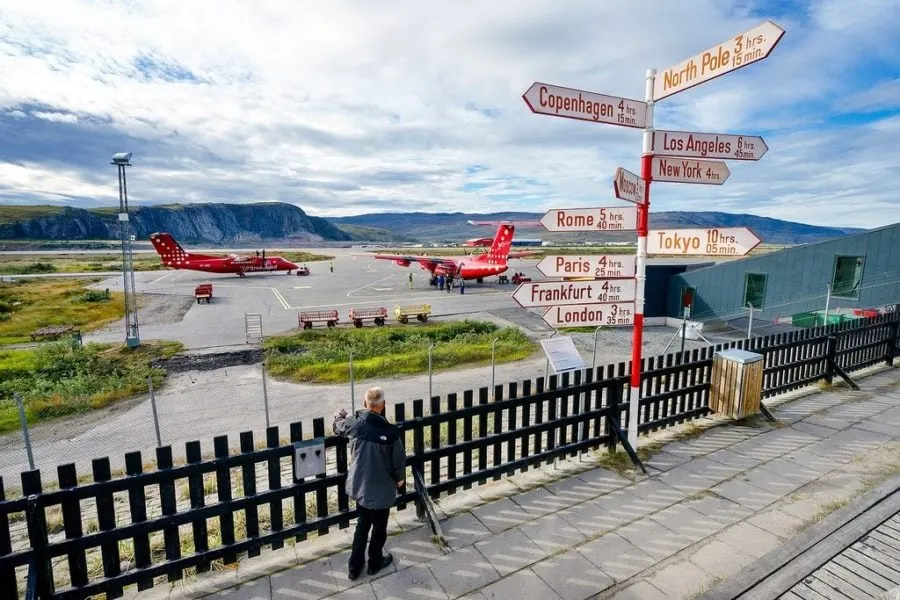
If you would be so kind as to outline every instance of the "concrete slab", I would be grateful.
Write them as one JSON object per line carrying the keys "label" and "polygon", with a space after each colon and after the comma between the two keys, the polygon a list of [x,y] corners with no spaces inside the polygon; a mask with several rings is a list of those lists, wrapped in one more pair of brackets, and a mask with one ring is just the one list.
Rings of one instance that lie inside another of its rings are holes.
{"label": "concrete slab", "polygon": [[777,498],[783,497],[798,488],[802,485],[799,481],[786,478],[774,473],[772,469],[765,469],[765,465],[747,471],[741,474],[734,479],[747,482],[753,486],[769,493]]}
{"label": "concrete slab", "polygon": [[666,471],[670,469],[683,464],[691,460],[691,457],[686,455],[676,455],[666,451],[660,451],[655,454],[648,460],[644,462],[648,470],[653,469],[661,471]]}
{"label": "concrete slab", "polygon": [[377,600],[448,600],[448,596],[429,569],[427,565],[417,565],[402,570],[382,578],[372,583],[371,587]]}
{"label": "concrete slab", "polygon": [[730,525],[747,517],[754,513],[751,509],[721,497],[711,494],[704,494],[697,497],[688,499],[677,505],[688,508],[708,518],[719,522],[725,525]]}
{"label": "concrete slab", "polygon": [[778,499],[778,496],[768,491],[760,489],[745,481],[733,480],[729,480],[717,486],[713,487],[710,491],[727,499],[753,510],[761,510]]}
{"label": "concrete slab", "polygon": [[698,567],[711,576],[724,579],[739,572],[744,567],[752,563],[754,559],[748,555],[719,540],[714,539],[705,543],[690,555],[688,560],[694,565]]}
{"label": "concrete slab", "polygon": [[678,599],[689,598],[705,590],[707,584],[715,578],[686,559],[668,565],[645,581],[654,587],[665,591],[668,597],[673,600]]}
{"label": "concrete slab", "polygon": [[576,548],[576,551],[618,583],[625,581],[654,564],[658,561],[646,552],[638,548],[625,538],[612,532]]}
{"label": "concrete slab", "polygon": [[672,531],[650,518],[644,518],[619,529],[615,533],[657,560],[658,562],[689,546],[692,542],[683,536]]}
{"label": "concrete slab", "polygon": [[725,479],[725,477],[720,477],[712,473],[708,476],[696,470],[689,462],[687,464],[676,467],[658,476],[657,480],[679,491],[685,495],[691,495],[708,489],[716,485]]}
{"label": "concrete slab", "polygon": [[531,519],[532,516],[509,498],[505,498],[481,506],[471,510],[472,514],[493,533],[498,533],[504,531]]}
{"label": "concrete slab", "polygon": [[689,495],[685,492],[668,484],[660,479],[655,478],[645,480],[628,487],[623,490],[636,497],[653,507],[657,509],[661,509],[671,505],[682,500]]}
{"label": "concrete slab", "polygon": [[452,598],[466,594],[498,580],[500,576],[487,560],[471,545],[430,562],[428,566],[434,576],[440,584],[442,589]]}
{"label": "concrete slab", "polygon": [[338,593],[329,597],[328,600],[379,600],[375,595],[371,584],[365,583]]}
{"label": "concrete slab", "polygon": [[561,600],[560,596],[533,572],[531,570],[525,569],[486,587],[481,592],[484,597],[489,600],[507,600],[513,598],[517,600]]}
{"label": "concrete slab", "polygon": [[597,495],[616,490],[626,486],[631,485],[632,481],[618,475],[604,468],[597,468],[579,474],[577,478],[586,483],[591,489],[595,490]]}
{"label": "concrete slab", "polygon": [[749,456],[734,451],[733,446],[728,448],[717,451],[708,455],[708,458],[731,468],[740,470],[741,471],[749,469],[759,465],[765,460]]}
{"label": "concrete slab", "polygon": [[269,577],[262,578],[248,582],[242,585],[215,593],[206,597],[212,600],[269,600],[274,597],[270,585]]}
{"label": "concrete slab", "polygon": [[575,550],[570,551],[542,560],[530,568],[564,600],[583,600],[603,591],[615,584],[613,579]]}
{"label": "concrete slab", "polygon": [[503,576],[525,567],[547,556],[548,552],[540,547],[519,529],[513,529],[492,536],[488,539],[475,544],[475,548],[485,557],[498,573]]}
{"label": "concrete slab", "polygon": [[760,557],[781,545],[782,541],[776,536],[766,531],[745,522],[741,522],[730,527],[715,536],[716,540],[720,541],[743,553],[755,558]]}
{"label": "concrete slab", "polygon": [[667,508],[648,517],[668,529],[684,537],[692,542],[697,542],[723,529],[725,524],[693,510],[683,505],[679,504]]}
{"label": "concrete slab", "polygon": [[489,538],[491,531],[473,515],[469,513],[463,513],[452,517],[441,523],[441,527],[445,540],[452,549],[457,550],[481,540]]}
{"label": "concrete slab", "polygon": [[652,585],[644,581],[640,581],[618,592],[612,596],[612,600],[671,600],[670,597]]}
{"label": "concrete slab", "polygon": [[549,491],[561,499],[564,499],[572,505],[595,498],[598,494],[595,490],[584,481],[576,477],[572,477],[543,486]]}
{"label": "concrete slab", "polygon": [[443,555],[443,551],[432,542],[432,535],[430,527],[421,527],[395,536],[389,537],[386,544],[386,550],[392,554],[399,568],[408,565],[425,562]]}
{"label": "concrete slab", "polygon": [[337,572],[337,566],[331,558],[326,557],[300,566],[270,575],[273,600],[286,600],[290,598],[301,600],[316,600],[326,597],[339,591],[335,577],[347,578],[347,567],[346,562],[342,565],[342,570]]}
{"label": "concrete slab", "polygon": [[557,513],[544,516],[524,524],[518,528],[539,547],[548,553],[556,552],[562,549],[576,546],[587,539],[584,534]]}
{"label": "concrete slab", "polygon": [[543,487],[539,487],[512,497],[513,502],[529,514],[532,518],[543,516],[561,510],[570,506],[575,503],[574,499],[561,497],[551,492]]}
{"label": "concrete slab", "polygon": [[778,508],[772,508],[765,511],[753,515],[747,519],[748,523],[754,526],[769,532],[783,539],[791,539],[796,531],[803,526],[804,520],[798,517]]}
{"label": "concrete slab", "polygon": [[[615,528],[622,523],[622,519],[618,514],[608,510],[605,504],[601,504],[596,501],[588,501],[563,510],[558,513],[566,522],[579,531],[586,537],[590,538]],[[623,499],[629,497],[622,494]]]}

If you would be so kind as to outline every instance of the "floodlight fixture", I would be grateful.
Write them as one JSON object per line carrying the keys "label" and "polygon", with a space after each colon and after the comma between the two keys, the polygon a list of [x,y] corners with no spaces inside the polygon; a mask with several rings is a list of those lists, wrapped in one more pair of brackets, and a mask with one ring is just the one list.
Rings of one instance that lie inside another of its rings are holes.
{"label": "floodlight fixture", "polygon": [[113,155],[111,164],[122,166],[133,166],[130,164],[130,160],[133,155],[132,152],[121,152]]}

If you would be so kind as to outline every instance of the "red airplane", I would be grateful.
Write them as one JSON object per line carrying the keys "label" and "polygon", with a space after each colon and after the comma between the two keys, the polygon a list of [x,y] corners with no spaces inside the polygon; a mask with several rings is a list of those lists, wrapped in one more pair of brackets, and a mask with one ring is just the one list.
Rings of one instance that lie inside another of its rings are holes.
{"label": "red airplane", "polygon": [[149,238],[160,257],[163,264],[166,268],[182,269],[216,273],[234,273],[243,278],[247,272],[287,271],[288,275],[292,271],[298,269],[298,265],[278,256],[266,257],[263,249],[261,257],[257,251],[257,256],[240,256],[233,254],[226,257],[218,257],[185,252],[175,239],[168,233],[153,233]]}
{"label": "red airplane", "polygon": [[445,258],[433,256],[423,256],[380,254],[373,255],[376,259],[390,260],[401,266],[408,266],[413,262],[418,262],[424,270],[428,271],[433,275],[450,275],[468,280],[476,279],[478,283],[482,283],[485,277],[501,274],[509,268],[507,262],[507,258],[519,258],[536,254],[531,251],[509,253],[514,231],[514,226],[510,224],[500,224],[490,249],[485,253],[467,257],[462,259]]}

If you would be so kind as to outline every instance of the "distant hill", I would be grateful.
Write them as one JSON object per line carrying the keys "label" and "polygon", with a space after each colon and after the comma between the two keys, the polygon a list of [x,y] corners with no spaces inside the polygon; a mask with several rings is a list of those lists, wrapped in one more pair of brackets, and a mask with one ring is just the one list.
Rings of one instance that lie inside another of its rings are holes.
{"label": "distant hill", "polygon": [[[538,221],[545,213],[519,212],[506,212],[482,214],[468,213],[412,213],[376,213],[327,219],[339,227],[360,226],[386,230],[424,242],[457,241],[478,237],[487,237],[493,234],[493,227],[471,225],[466,221]],[[736,214],[717,212],[650,212],[650,228],[750,227],[766,244],[803,244],[831,239],[862,230],[857,228],[843,228],[823,227],[746,214]],[[535,237],[550,241],[573,243],[592,241],[621,241],[634,240],[634,232],[579,233],[553,234],[539,228],[520,228],[516,229],[520,236]]]}
{"label": "distant hill", "polygon": [[[309,216],[300,207],[285,203],[234,204],[202,203],[181,205],[138,206],[131,209],[130,217],[135,237],[145,239],[152,233],[165,230],[182,242],[215,244],[256,242],[264,240],[303,243],[322,241],[351,241],[351,236],[323,218]],[[86,209],[51,206],[0,206],[0,239],[63,240],[96,240],[118,238],[117,207]]]}

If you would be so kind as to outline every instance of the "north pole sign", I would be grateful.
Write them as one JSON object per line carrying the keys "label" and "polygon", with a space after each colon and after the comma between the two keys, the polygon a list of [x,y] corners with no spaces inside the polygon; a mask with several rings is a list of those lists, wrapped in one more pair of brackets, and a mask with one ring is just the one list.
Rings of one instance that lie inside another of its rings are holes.
{"label": "north pole sign", "polygon": [[647,123],[647,103],[626,98],[616,97],[575,89],[536,82],[523,94],[523,99],[533,113],[548,115],[592,122],[636,128],[645,128]]}
{"label": "north pole sign", "polygon": [[583,281],[526,282],[519,285],[512,295],[513,299],[522,307],[526,308],[604,302],[623,302],[634,301],[636,290],[635,278],[622,279]]}
{"label": "north pole sign", "polygon": [[636,207],[605,207],[601,208],[550,209],[539,222],[549,231],[554,232],[616,231],[622,231],[635,230],[637,225],[637,214]]}
{"label": "north pole sign", "polygon": [[618,166],[614,178],[614,193],[616,198],[639,204],[646,204],[645,194],[646,189],[645,186],[646,182],[638,176]]}
{"label": "north pole sign", "polygon": [[719,161],[712,161],[663,157],[654,156],[652,160],[652,181],[665,182],[718,185],[722,185],[731,175],[726,163]]}
{"label": "north pole sign", "polygon": [[662,71],[656,75],[653,91],[653,100],[657,101],[738,69],[767,58],[785,32],[777,25],[771,21],[767,21],[754,28],[733,38]]}
{"label": "north pole sign", "polygon": [[541,273],[548,277],[583,277],[606,278],[631,278],[635,276],[636,264],[636,255],[592,255],[580,256],[552,255],[543,257],[536,266]]}
{"label": "north pole sign", "polygon": [[653,136],[653,154],[660,156],[692,157],[707,159],[742,160],[757,161],[767,152],[768,148],[762,137],[708,133],[698,133],[664,130],[655,130]]}
{"label": "north pole sign", "polygon": [[731,228],[692,229],[652,230],[648,234],[647,254],[668,255],[736,256],[744,256],[762,242],[752,231],[745,227]]}
{"label": "north pole sign", "polygon": [[544,321],[555,328],[566,327],[593,326],[622,326],[633,325],[634,321],[635,306],[634,302],[622,302],[618,303],[604,303],[577,305],[552,306],[543,316]]}

